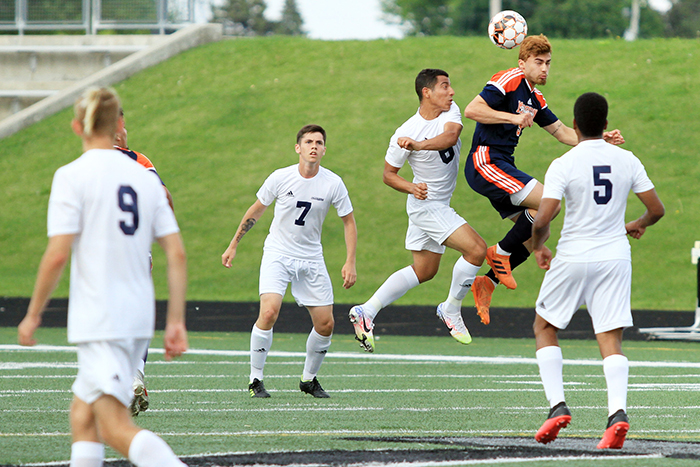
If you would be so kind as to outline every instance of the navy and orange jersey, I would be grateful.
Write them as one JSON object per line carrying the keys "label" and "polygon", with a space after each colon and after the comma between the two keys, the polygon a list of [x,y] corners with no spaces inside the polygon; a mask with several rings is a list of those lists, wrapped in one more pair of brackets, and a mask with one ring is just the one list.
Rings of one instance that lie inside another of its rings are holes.
{"label": "navy and orange jersey", "polygon": [[114,146],[114,148],[120,151],[129,157],[143,166],[148,170],[154,173],[159,179],[162,185],[165,186],[156,169],[150,160],[144,155],[138,152],[131,150],[127,148],[123,148],[118,146]]}
{"label": "navy and orange jersey", "polygon": [[[539,90],[530,86],[522,70],[518,68],[512,68],[495,74],[479,94],[493,110],[511,113],[521,113],[528,112],[533,115],[535,123],[542,127],[552,124],[558,120],[555,114],[548,108],[545,98]],[[506,154],[512,155],[518,143],[522,130],[519,126],[510,124],[483,124],[477,122],[472,141],[472,152],[479,146],[486,146],[493,147]]]}

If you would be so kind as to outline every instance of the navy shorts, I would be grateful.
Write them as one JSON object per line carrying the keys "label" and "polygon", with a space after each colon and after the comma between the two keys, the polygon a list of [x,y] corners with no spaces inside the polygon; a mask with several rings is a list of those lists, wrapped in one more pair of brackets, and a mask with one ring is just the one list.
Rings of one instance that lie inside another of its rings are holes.
{"label": "navy shorts", "polygon": [[489,199],[492,205],[500,214],[503,219],[523,211],[525,208],[515,205],[511,202],[510,195],[523,189],[533,177],[516,168],[513,156],[488,146],[479,146],[471,150],[465,164],[465,176],[469,185],[473,190]]}

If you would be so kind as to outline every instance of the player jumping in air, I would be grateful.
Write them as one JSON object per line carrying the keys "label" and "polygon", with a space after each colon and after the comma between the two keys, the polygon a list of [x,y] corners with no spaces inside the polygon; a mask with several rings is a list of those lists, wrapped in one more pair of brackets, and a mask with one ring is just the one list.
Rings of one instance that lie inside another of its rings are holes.
{"label": "player jumping in air", "polygon": [[[490,322],[489,308],[495,287],[500,283],[513,290],[518,285],[510,272],[530,256],[532,223],[540,204],[543,185],[531,176],[517,169],[515,164],[514,153],[523,129],[536,123],[562,143],[573,146],[578,142],[575,131],[562,123],[549,108],[543,94],[535,87],[546,85],[551,61],[551,45],[544,35],[526,37],[520,46],[518,67],[498,72],[488,82],[481,92],[466,107],[464,116],[477,122],[469,155],[465,164],[465,176],[471,188],[488,199],[501,216],[512,220],[515,224],[500,242],[488,248],[486,259],[491,269],[486,275],[477,277],[472,286],[477,311],[484,325]],[[625,141],[617,129],[603,134],[605,141],[615,144],[621,144]]]}

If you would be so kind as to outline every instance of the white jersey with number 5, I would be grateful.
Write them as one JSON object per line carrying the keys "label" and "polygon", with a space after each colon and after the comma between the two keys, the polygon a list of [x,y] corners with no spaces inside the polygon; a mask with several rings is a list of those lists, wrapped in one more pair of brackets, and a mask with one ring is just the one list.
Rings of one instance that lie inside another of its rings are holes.
{"label": "white jersey with number 5", "polygon": [[[412,117],[398,128],[392,137],[384,160],[393,167],[400,168],[408,161],[414,175],[413,183],[426,183],[428,187],[428,201],[440,201],[448,204],[455,189],[459,166],[461,143],[459,138],[455,146],[443,151],[430,150],[412,151],[401,148],[397,142],[399,137],[408,137],[416,141],[422,141],[433,138],[445,132],[445,123],[455,123],[462,125],[460,108],[453,102],[449,111],[442,112],[436,119],[426,120],[420,114],[420,110]],[[409,194],[409,199],[414,197]]]}
{"label": "white jersey with number 5", "polygon": [[154,240],[179,231],[174,215],[168,204],[163,188],[157,178],[138,163],[116,150],[95,150],[88,151],[74,161],[58,169],[54,176],[48,208],[48,236],[76,234],[72,249],[68,319],[68,341],[74,343],[112,339],[152,337],[155,319],[155,302],[150,270],[149,251]]}
{"label": "white jersey with number 5", "polygon": [[593,262],[617,259],[630,259],[630,248],[625,229],[625,211],[630,190],[639,193],[651,190],[654,186],[638,158],[632,153],[599,139],[583,141],[562,156],[552,162],[545,176],[543,198],[565,199],[565,218],[560,240],[557,245],[556,257],[571,262]]}
{"label": "white jersey with number 5", "polygon": [[262,204],[269,206],[275,200],[274,216],[269,233],[265,241],[264,250],[303,260],[323,260],[321,240],[322,224],[331,205],[335,207],[340,218],[352,213],[353,209],[347,190],[341,178],[330,170],[320,167],[318,173],[313,177],[308,179],[301,176],[298,164],[284,168],[278,169],[268,177],[256,195]]}

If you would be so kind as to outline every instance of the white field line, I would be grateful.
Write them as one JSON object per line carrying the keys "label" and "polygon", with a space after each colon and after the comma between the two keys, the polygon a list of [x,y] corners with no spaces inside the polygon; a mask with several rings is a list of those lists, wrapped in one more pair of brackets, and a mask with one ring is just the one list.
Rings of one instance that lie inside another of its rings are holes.
{"label": "white field line", "polygon": [[[373,361],[377,360],[381,361],[436,362],[499,364],[518,364],[537,365],[537,360],[533,358],[519,357],[487,357],[465,356],[427,355],[399,354],[379,354],[340,352],[329,352],[325,358],[335,358],[356,360],[360,359]],[[76,346],[61,346],[39,345],[32,347],[28,347],[13,344],[9,345],[0,345],[0,351],[76,352]],[[695,368],[700,369],[700,362],[639,361],[629,361],[631,367],[678,368]],[[239,357],[249,357],[250,351],[223,350],[189,349],[185,355],[197,355]],[[564,359],[564,365],[571,366],[601,366],[603,362],[599,359]],[[293,352],[271,351],[267,357],[305,358],[305,352]],[[157,354],[162,354],[164,349],[151,348],[148,353]]]}

